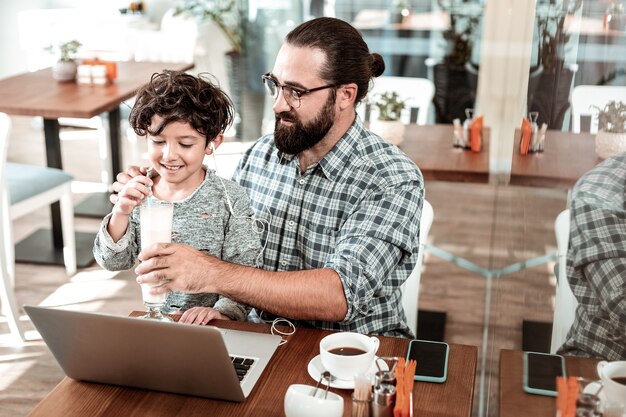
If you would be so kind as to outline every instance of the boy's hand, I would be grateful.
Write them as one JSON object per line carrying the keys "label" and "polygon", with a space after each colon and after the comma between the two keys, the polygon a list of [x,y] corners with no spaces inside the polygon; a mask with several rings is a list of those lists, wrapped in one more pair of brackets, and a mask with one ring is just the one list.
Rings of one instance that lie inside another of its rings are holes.
{"label": "boy's hand", "polygon": [[217,310],[210,307],[194,307],[189,309],[184,312],[179,320],[179,323],[184,323],[193,324],[204,325],[211,321],[215,319],[230,320],[229,317],[224,315]]}
{"label": "boy's hand", "polygon": [[[132,164],[126,171],[118,173],[116,177],[116,181],[112,184],[112,188],[115,194],[111,194],[109,198],[112,204],[116,204],[118,200],[118,194],[123,188],[133,177],[140,176],[145,176],[147,173],[147,167],[139,167]],[[155,174],[153,171],[153,176]]]}
{"label": "boy's hand", "polygon": [[132,178],[122,187],[117,196],[117,201],[112,211],[116,214],[120,214],[128,216],[132,211],[136,207],[148,196],[152,194],[150,187],[153,185],[152,180],[145,176],[141,175]]}

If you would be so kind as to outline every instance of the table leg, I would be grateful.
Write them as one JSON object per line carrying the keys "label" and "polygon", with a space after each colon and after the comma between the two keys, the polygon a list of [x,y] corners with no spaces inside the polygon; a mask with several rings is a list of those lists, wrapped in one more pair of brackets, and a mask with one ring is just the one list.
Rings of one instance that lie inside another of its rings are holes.
{"label": "table leg", "polygon": [[[111,180],[122,170],[121,165],[121,118],[119,105],[108,113],[109,142],[110,146]],[[109,192],[105,193],[95,193],[83,201],[75,207],[75,215],[85,217],[89,217],[102,218],[112,211],[112,205],[109,200]]]}
{"label": "table leg", "polygon": [[[41,229],[21,241],[15,245],[15,262],[21,262],[41,264],[64,265],[62,228],[61,221],[60,205],[57,201],[50,206],[52,231]],[[59,135],[59,122],[55,119],[44,119],[44,130],[47,167],[62,169],[61,147]],[[76,232],[77,266],[82,268],[91,265],[94,260],[92,251],[95,233]]]}

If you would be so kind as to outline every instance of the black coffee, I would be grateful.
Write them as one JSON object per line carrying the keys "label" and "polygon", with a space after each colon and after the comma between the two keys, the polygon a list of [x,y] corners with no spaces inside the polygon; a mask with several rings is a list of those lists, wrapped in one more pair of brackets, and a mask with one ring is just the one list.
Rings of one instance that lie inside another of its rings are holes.
{"label": "black coffee", "polygon": [[621,377],[616,377],[610,378],[614,381],[620,384],[625,385],[626,385],[626,377],[619,376]]}
{"label": "black coffee", "polygon": [[366,351],[358,348],[350,347],[338,347],[330,350],[328,351],[331,353],[338,355],[348,356],[352,356],[364,354],[366,353]]}

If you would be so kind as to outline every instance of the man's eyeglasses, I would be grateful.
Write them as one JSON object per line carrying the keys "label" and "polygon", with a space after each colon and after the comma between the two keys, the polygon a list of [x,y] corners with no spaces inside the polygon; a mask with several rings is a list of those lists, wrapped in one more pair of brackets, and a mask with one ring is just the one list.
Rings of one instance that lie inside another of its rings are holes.
{"label": "man's eyeglasses", "polygon": [[336,87],[335,83],[310,89],[300,89],[289,85],[281,84],[270,75],[270,72],[262,76],[263,83],[268,94],[275,100],[277,100],[280,89],[282,89],[283,95],[287,103],[293,108],[299,108],[301,104],[301,97],[307,94],[324,89]]}

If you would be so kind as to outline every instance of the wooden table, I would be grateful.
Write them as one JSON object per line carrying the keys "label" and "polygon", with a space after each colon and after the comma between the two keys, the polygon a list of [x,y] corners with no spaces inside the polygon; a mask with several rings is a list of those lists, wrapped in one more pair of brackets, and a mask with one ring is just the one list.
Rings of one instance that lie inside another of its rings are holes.
{"label": "wooden table", "polygon": [[519,151],[521,134],[518,128],[515,133],[511,177],[510,184],[515,185],[571,189],[579,178],[602,161],[595,153],[595,135],[588,133],[575,133],[550,130],[546,132],[544,152],[538,153],[532,153],[522,156]]}
{"label": "wooden table", "polygon": [[[192,68],[194,64],[186,64],[151,62],[118,62],[118,77],[115,83],[105,86],[79,85],[73,82],[58,82],[52,78],[51,68],[30,73],[26,73],[0,80],[0,111],[12,115],[39,116],[44,117],[44,130],[47,166],[62,169],[62,160],[58,117],[89,118],[107,112],[110,136],[112,173],[121,172],[120,137],[120,114],[119,105],[124,101],[133,97],[138,89],[149,81],[151,75],[164,69],[185,70]],[[63,242],[61,228],[59,203],[51,205],[52,229],[52,241],[46,231],[40,231],[29,237],[16,246],[16,260],[37,263],[63,264],[62,252]],[[92,250],[94,233],[77,233],[77,263],[79,267],[85,267],[93,262]],[[102,216],[110,211],[109,205],[103,213],[96,214]],[[47,246],[41,242],[48,242]]]}
{"label": "wooden table", "polygon": [[399,146],[418,166],[426,180],[487,183],[489,179],[489,129],[484,130],[482,151],[478,153],[452,146],[453,136],[453,126],[445,124],[425,125],[410,124],[406,127],[403,141]]}
{"label": "wooden table", "polygon": [[[556,413],[556,397],[529,394],[523,391],[523,351],[502,350],[500,354],[499,399],[499,415],[503,417],[531,416],[536,417],[554,417]],[[590,379],[598,379],[596,369],[597,359],[566,356],[566,375],[571,376],[579,376]]]}
{"label": "wooden table", "polygon": [[[510,179],[509,185],[530,186],[553,188],[572,188],[578,179],[601,161],[595,153],[594,135],[587,133],[574,134],[576,133],[557,131],[547,131],[544,152],[521,156],[519,152],[520,131],[516,129]],[[483,147],[480,153],[452,147],[453,125],[417,125],[413,124],[406,127],[403,141],[399,147],[417,164],[426,180],[489,183],[489,154],[490,130],[486,127],[483,132]]]}
{"label": "wooden table", "polygon": [[[278,349],[249,397],[243,403],[236,403],[122,387],[77,381],[66,377],[37,406],[31,413],[30,417],[82,417],[147,415],[152,416],[243,416],[284,417],[283,405],[285,393],[290,385],[296,383],[315,385],[315,381],[307,373],[307,363],[318,354],[320,340],[331,332],[308,328],[298,328],[295,334],[288,337],[288,342]],[[435,416],[471,416],[477,358],[477,347],[451,344],[450,351],[448,377],[444,384],[415,382],[413,393],[414,415],[422,417]],[[378,356],[405,355],[409,339],[382,337]],[[243,322],[215,321],[216,326],[259,332],[269,332],[269,326]],[[344,416],[350,416],[352,390],[331,389],[345,399]]]}

